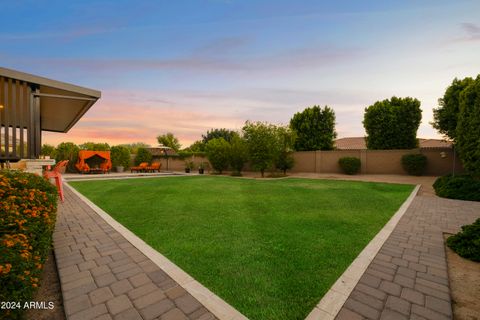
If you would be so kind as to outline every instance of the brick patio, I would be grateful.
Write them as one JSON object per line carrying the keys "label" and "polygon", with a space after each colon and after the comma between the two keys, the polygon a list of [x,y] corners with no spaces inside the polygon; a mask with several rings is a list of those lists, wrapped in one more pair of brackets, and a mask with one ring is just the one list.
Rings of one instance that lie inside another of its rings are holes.
{"label": "brick patio", "polygon": [[189,319],[206,320],[217,319],[211,313],[156,265],[101,218],[86,204],[67,188],[65,202],[59,204],[58,218],[54,238],[54,246],[64,302],[65,313],[68,320],[109,319],[150,319],[173,320]]}
{"label": "brick patio", "polygon": [[471,223],[480,217],[480,203],[445,199],[432,196],[417,196],[409,208],[366,271],[335,319],[339,320],[374,319],[427,319],[432,320],[453,319],[443,233],[455,233],[459,231],[460,226]]}

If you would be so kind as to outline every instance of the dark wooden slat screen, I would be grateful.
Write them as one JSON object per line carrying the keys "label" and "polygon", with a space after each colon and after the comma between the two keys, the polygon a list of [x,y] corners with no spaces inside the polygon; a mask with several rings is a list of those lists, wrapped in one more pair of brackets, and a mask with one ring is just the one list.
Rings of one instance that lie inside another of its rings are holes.
{"label": "dark wooden slat screen", "polygon": [[[39,134],[40,122],[36,127],[34,121],[40,121],[39,108],[38,104],[35,108],[30,104],[33,99],[30,99],[31,89],[28,83],[10,78],[0,77],[0,104],[2,107],[0,110],[0,161],[5,161],[9,160],[14,161],[24,158],[35,158],[40,151],[40,146],[35,146],[35,137],[31,139],[32,135]],[[31,114],[30,111],[35,111],[35,114]]]}

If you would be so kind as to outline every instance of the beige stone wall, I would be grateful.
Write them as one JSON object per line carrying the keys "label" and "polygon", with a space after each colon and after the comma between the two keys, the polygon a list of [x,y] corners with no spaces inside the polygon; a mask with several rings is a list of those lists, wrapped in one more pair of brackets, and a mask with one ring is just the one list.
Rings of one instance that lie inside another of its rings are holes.
{"label": "beige stone wall", "polygon": [[[452,149],[446,148],[440,148],[436,149],[391,150],[347,150],[294,152],[295,161],[295,165],[291,172],[331,173],[342,173],[337,161],[343,157],[356,157],[360,158],[362,163],[361,174],[406,174],[401,165],[401,159],[403,155],[413,153],[423,153],[427,158],[428,163],[425,175],[444,175],[452,172],[453,166],[453,153]],[[457,156],[455,160],[455,172],[459,173],[463,172],[463,167]]]}
{"label": "beige stone wall", "polygon": [[[332,173],[342,173],[341,169],[338,164],[338,160],[343,157],[356,157],[360,158],[362,163],[361,174],[406,174],[401,165],[401,158],[404,154],[415,153],[421,153],[425,155],[428,161],[427,168],[425,175],[430,175],[434,176],[447,174],[452,172],[453,166],[453,150],[448,148],[440,149],[387,150],[346,150],[324,151],[314,151],[294,152],[295,165],[291,172]],[[167,159],[161,158],[154,158],[153,162],[161,161],[162,165],[162,170],[177,171],[184,171],[185,167],[185,161],[194,161],[196,171],[200,163],[209,161],[204,157],[196,156],[193,159],[189,158],[182,160],[175,158],[169,158],[167,168]],[[457,155],[455,172],[459,173],[463,172],[463,168]],[[244,171],[250,171],[250,165],[246,164]]]}
{"label": "beige stone wall", "polygon": [[185,162],[188,161],[193,161],[195,166],[195,171],[197,171],[200,163],[204,162],[208,163],[208,160],[204,157],[199,156],[195,156],[193,159],[190,157],[183,160],[176,158],[168,158],[168,167],[167,164],[167,159],[163,158],[156,158],[152,161],[156,162],[159,161],[162,163],[161,169],[162,167],[162,170],[175,171],[184,171],[185,167]]}
{"label": "beige stone wall", "polygon": [[295,160],[295,165],[293,169],[291,170],[294,172],[316,172],[316,152],[313,152],[307,151],[305,152],[295,152],[293,156]]}
{"label": "beige stone wall", "polygon": [[403,155],[410,153],[418,153],[418,151],[412,150],[367,150],[366,153],[366,173],[375,174],[405,174],[401,164],[401,159]]}

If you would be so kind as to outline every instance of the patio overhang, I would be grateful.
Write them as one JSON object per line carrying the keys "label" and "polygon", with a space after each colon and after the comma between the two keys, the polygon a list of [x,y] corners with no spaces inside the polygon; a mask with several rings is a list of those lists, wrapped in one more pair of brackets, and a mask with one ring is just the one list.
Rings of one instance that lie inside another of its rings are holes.
{"label": "patio overhang", "polygon": [[41,131],[68,132],[101,96],[101,92],[99,91],[30,74],[0,67],[0,131],[1,135],[0,142],[0,160],[10,160],[14,161],[20,158],[36,158],[40,155],[41,141]]}

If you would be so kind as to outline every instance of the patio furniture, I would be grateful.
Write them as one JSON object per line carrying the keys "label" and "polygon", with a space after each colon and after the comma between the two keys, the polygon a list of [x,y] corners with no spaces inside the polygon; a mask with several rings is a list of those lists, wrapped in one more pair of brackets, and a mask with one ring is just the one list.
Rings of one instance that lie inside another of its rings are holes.
{"label": "patio furniture", "polygon": [[136,172],[145,172],[147,167],[149,166],[148,162],[143,162],[138,165],[140,166],[135,166],[130,168],[131,172],[131,173]]}
{"label": "patio furniture", "polygon": [[51,179],[51,178],[55,179],[55,183],[61,200],[63,203],[64,199],[62,180],[61,169],[66,167],[68,164],[69,160],[64,160],[59,162],[58,162],[56,166],[51,170],[45,170],[43,176],[47,179]]}
{"label": "patio furniture", "polygon": [[[81,173],[109,173],[112,167],[112,164],[110,156],[110,151],[94,151],[80,150],[78,157],[78,162],[74,165],[79,171]],[[92,168],[92,164],[87,163],[88,161],[93,162],[96,158],[98,167],[99,168]],[[98,165],[98,160],[100,162]]]}
{"label": "patio furniture", "polygon": [[156,172],[154,171],[160,172],[161,164],[160,162],[154,162],[156,163],[152,163],[151,165],[146,167],[145,170],[145,171],[150,172]]}

